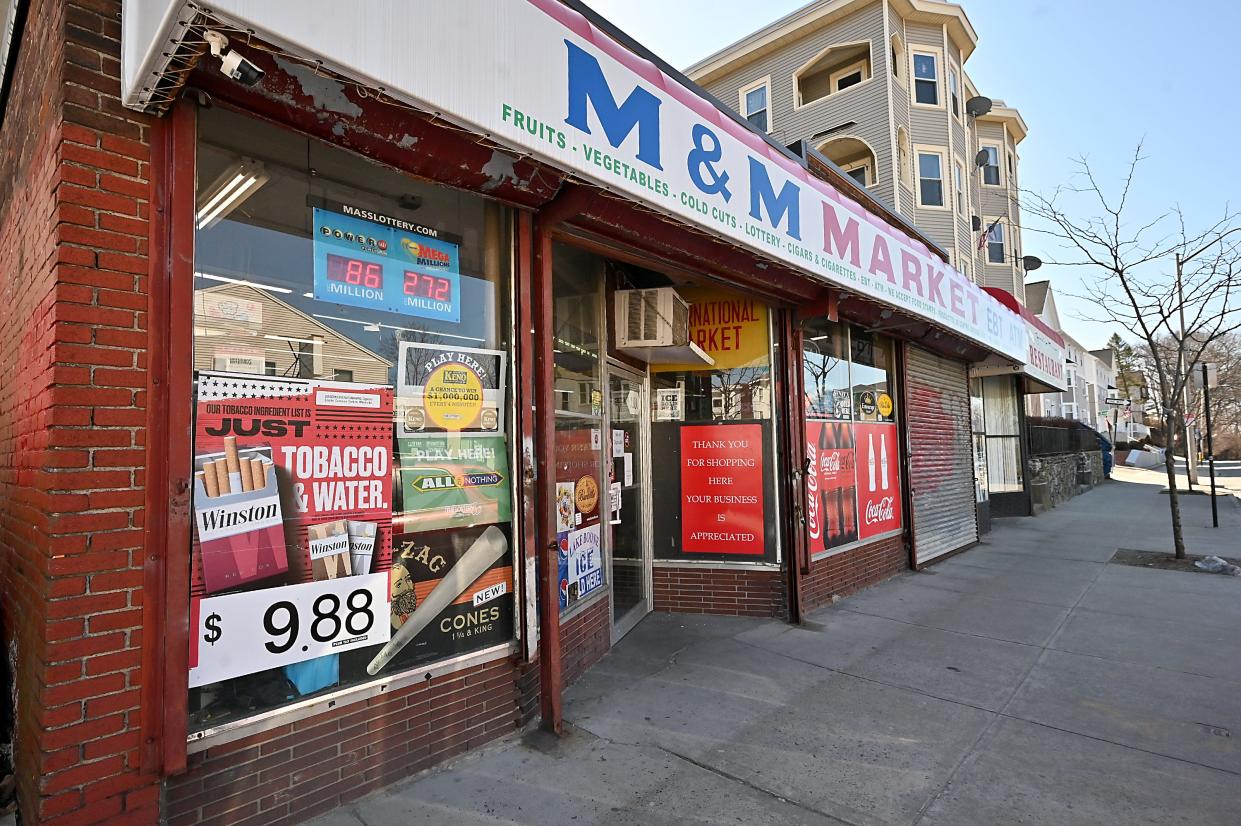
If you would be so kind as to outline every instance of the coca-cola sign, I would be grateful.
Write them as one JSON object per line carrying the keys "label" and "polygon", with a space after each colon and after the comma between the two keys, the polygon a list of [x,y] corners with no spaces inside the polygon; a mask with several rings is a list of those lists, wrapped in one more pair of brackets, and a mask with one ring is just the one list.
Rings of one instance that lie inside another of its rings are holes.
{"label": "coca-cola sign", "polygon": [[822,470],[826,473],[836,474],[840,473],[842,468],[841,455],[839,451],[834,451],[829,454],[824,454],[822,462]]}
{"label": "coca-cola sign", "polygon": [[857,541],[858,535],[858,524],[855,488],[852,426],[849,422],[808,420],[806,424],[807,455],[805,486],[806,503],[805,507],[807,534],[811,553],[815,554]]}
{"label": "coca-cola sign", "polygon": [[807,464],[808,470],[805,481],[806,491],[806,511],[807,529],[812,546],[821,541],[822,529],[820,518],[820,507],[819,486],[817,468],[817,447],[812,440],[807,439]]}
{"label": "coca-cola sign", "polygon": [[858,529],[859,538],[865,539],[899,529],[901,525],[900,492],[900,460],[897,426],[889,423],[854,423],[856,483],[860,521]]}
{"label": "coca-cola sign", "polygon": [[895,519],[894,505],[895,497],[889,495],[878,501],[867,502],[864,517],[864,524],[869,525],[889,522]]}

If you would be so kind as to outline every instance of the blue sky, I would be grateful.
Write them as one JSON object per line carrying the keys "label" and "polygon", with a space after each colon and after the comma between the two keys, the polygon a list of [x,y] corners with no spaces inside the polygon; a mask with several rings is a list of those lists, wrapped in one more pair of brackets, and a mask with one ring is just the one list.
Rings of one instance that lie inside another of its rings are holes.
{"label": "blue sky", "polygon": [[[1222,0],[1181,0],[1175,4],[1145,0],[967,0],[961,3],[978,33],[979,45],[965,68],[982,93],[1020,109],[1031,132],[1020,146],[1022,186],[1045,194],[1072,180],[1074,158],[1085,154],[1106,184],[1117,184],[1138,140],[1145,138],[1145,156],[1133,197],[1133,220],[1143,223],[1180,203],[1191,226],[1213,222],[1229,201],[1241,208],[1241,92],[1237,83],[1237,32],[1241,30],[1241,4]],[[683,68],[805,4],[794,0],[586,0],[597,11],[673,65]],[[1073,317],[1089,313],[1089,306],[1071,297],[1092,274],[1083,269],[1046,265],[1028,280],[1051,279],[1066,330],[1088,348],[1101,347],[1113,329]],[[1051,260],[1062,252],[1042,235],[1027,231],[1024,251]]]}

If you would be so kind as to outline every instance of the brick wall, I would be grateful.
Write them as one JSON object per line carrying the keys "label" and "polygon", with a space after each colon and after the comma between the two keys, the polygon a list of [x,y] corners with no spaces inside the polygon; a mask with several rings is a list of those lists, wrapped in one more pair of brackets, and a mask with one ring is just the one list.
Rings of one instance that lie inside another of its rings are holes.
{"label": "brick wall", "polygon": [[149,121],[119,103],[120,3],[109,0],[33,0],[30,6],[0,140],[3,174],[0,252],[8,265],[0,272],[0,349],[0,526],[5,625],[16,656],[19,720],[15,743],[23,818],[39,823],[150,822],[156,818],[159,785],[139,768],[144,436]]}
{"label": "brick wall", "polygon": [[653,570],[654,600],[655,610],[684,613],[697,613],[767,617],[782,617],[786,615],[785,588],[785,576],[782,571],[729,568],[681,567],[656,566]]}
{"label": "brick wall", "polygon": [[909,556],[902,535],[856,547],[811,563],[810,573],[803,580],[804,609],[808,611],[830,602],[833,597],[845,596],[909,569]]}
{"label": "brick wall", "polygon": [[517,670],[511,660],[499,660],[440,677],[223,745],[190,756],[187,774],[168,780],[166,815],[169,826],[244,824],[248,826],[296,824],[515,730],[519,716]]}
{"label": "brick wall", "polygon": [[573,683],[592,665],[604,656],[610,648],[611,622],[610,596],[605,596],[560,624],[562,687]]}

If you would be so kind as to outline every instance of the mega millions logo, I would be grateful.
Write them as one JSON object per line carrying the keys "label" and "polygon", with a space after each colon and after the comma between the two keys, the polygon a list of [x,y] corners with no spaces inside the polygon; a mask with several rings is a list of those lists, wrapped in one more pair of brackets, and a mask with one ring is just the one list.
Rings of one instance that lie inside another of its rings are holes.
{"label": "mega millions logo", "polygon": [[419,243],[409,238],[402,238],[401,245],[405,253],[419,265],[431,267],[448,267],[451,263],[451,258],[446,252],[428,245]]}

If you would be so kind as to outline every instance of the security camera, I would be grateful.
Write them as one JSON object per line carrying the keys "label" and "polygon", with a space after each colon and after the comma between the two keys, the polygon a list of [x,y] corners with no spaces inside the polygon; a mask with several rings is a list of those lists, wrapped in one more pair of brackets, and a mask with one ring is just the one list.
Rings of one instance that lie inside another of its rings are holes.
{"label": "security camera", "polygon": [[244,86],[249,87],[256,85],[264,76],[264,71],[234,49],[228,49],[228,37],[218,32],[209,30],[204,33],[204,37],[209,45],[212,54],[221,59],[221,72]]}

